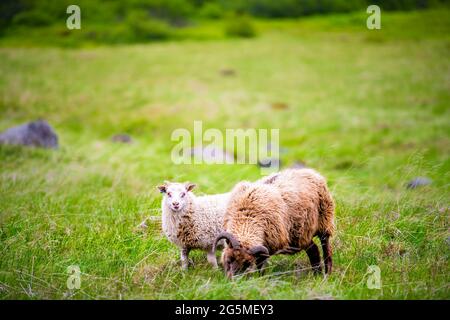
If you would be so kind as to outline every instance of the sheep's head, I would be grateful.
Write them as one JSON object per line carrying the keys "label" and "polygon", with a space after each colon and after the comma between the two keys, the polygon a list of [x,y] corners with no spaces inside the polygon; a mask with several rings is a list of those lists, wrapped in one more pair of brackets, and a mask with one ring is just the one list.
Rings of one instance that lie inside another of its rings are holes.
{"label": "sheep's head", "polygon": [[195,184],[189,183],[173,183],[166,181],[162,185],[158,186],[159,191],[164,194],[163,202],[167,204],[172,211],[177,212],[182,211],[186,206],[188,202],[188,198],[187,196],[190,191],[195,187]]}
{"label": "sheep's head", "polygon": [[269,252],[267,248],[261,245],[250,248],[243,247],[233,235],[227,232],[223,232],[217,236],[214,245],[214,249],[222,239],[225,239],[228,246],[223,250],[222,257],[224,267],[227,277],[231,279],[234,275],[245,272],[247,270],[256,266],[259,270],[262,266],[269,256]]}

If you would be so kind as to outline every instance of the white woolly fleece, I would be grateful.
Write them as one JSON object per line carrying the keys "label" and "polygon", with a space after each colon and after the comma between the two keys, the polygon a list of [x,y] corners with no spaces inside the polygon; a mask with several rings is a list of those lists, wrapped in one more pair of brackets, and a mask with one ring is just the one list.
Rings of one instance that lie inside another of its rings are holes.
{"label": "white woolly fleece", "polygon": [[[176,212],[172,211],[166,201],[166,197],[163,198],[162,205],[162,227],[165,234],[172,243],[182,248],[209,250],[212,248],[215,239],[218,234],[223,231],[223,225],[224,217],[227,207],[228,201],[230,197],[230,193],[219,194],[215,195],[195,196],[191,191],[187,195],[189,199],[188,203],[182,211]],[[182,227],[189,226],[189,239],[183,238],[184,233],[179,231]]]}

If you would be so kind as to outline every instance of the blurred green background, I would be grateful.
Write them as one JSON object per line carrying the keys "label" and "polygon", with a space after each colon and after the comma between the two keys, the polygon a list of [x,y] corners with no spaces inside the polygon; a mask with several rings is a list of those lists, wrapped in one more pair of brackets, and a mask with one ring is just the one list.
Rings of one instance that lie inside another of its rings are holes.
{"label": "blurred green background", "polygon": [[[236,1],[170,0],[76,1],[81,9],[81,30],[66,29],[66,7],[74,1],[0,1],[0,131],[35,119],[46,119],[59,135],[59,150],[0,145],[0,298],[5,299],[175,299],[450,299],[449,234],[450,184],[450,10],[446,1],[369,1],[381,6],[381,30],[367,30],[367,1],[258,0]],[[164,180],[191,181],[197,183],[196,194],[227,192],[240,180],[256,180],[262,176],[258,165],[173,165],[169,154],[176,143],[169,139],[175,128],[193,129],[193,120],[203,120],[203,128],[280,128],[282,168],[300,162],[316,169],[327,178],[336,203],[337,233],[333,240],[334,272],[327,278],[312,276],[306,254],[272,258],[264,276],[253,275],[229,282],[220,270],[211,270],[202,252],[193,252],[194,268],[182,273],[177,248],[162,235],[160,223],[160,196],[155,187]],[[81,289],[71,291],[66,284],[70,264],[81,267]],[[381,289],[367,288],[367,269],[372,264],[381,268]],[[430,184],[409,190],[405,184],[417,177],[428,177]],[[110,137],[122,133],[130,135],[132,143],[115,143]],[[137,227],[146,218],[147,229]]]}
{"label": "blurred green background", "polygon": [[[449,3],[445,0],[388,0],[382,1],[360,0],[281,0],[277,1],[265,0],[129,0],[125,1],[111,0],[79,0],[76,4],[82,8],[82,29],[77,32],[70,32],[62,22],[67,18],[66,9],[72,2],[68,0],[57,1],[47,0],[5,0],[0,3],[0,27],[3,37],[17,44],[27,43],[44,45],[49,44],[68,46],[77,46],[94,43],[115,44],[155,41],[174,39],[216,39],[224,36],[253,37],[256,33],[251,18],[264,19],[295,18],[306,16],[350,12],[364,12],[368,5],[373,4],[381,5],[383,11],[392,10],[413,10],[440,7]],[[213,27],[212,21],[223,21],[220,32]]]}

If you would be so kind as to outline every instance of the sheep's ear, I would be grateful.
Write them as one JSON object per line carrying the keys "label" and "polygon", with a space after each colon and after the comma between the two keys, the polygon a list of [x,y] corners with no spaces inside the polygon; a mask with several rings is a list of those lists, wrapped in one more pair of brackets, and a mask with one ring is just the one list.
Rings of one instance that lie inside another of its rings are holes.
{"label": "sheep's ear", "polygon": [[159,185],[158,188],[161,194],[162,193],[166,193],[167,187],[167,185],[165,184],[161,184],[163,185]]}
{"label": "sheep's ear", "polygon": [[191,191],[197,186],[194,184],[189,182],[185,184],[185,187],[187,191]]}

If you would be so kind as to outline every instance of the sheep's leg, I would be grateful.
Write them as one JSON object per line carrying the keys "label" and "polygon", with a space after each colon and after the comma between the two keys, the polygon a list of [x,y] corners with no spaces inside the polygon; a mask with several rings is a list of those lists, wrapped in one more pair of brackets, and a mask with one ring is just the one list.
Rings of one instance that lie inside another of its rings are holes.
{"label": "sheep's leg", "polygon": [[182,248],[181,251],[181,258],[182,268],[185,270],[187,270],[189,265],[189,255],[190,249],[188,248]]}
{"label": "sheep's leg", "polygon": [[306,248],[306,252],[309,258],[312,268],[315,273],[321,273],[322,271],[320,263],[321,263],[320,256],[320,254],[318,246],[313,242],[311,242],[311,244]]}
{"label": "sheep's leg", "polygon": [[258,270],[260,274],[260,275],[264,275],[266,266],[267,266],[267,259],[262,260],[264,261],[258,261],[256,265]]}
{"label": "sheep's leg", "polygon": [[330,274],[332,270],[332,251],[330,243],[330,236],[328,235],[324,235],[320,237],[322,248],[324,258],[325,272],[326,274]]}
{"label": "sheep's leg", "polygon": [[215,269],[218,268],[217,259],[214,251],[212,250],[214,249],[210,249],[207,253],[207,259],[208,261]]}

